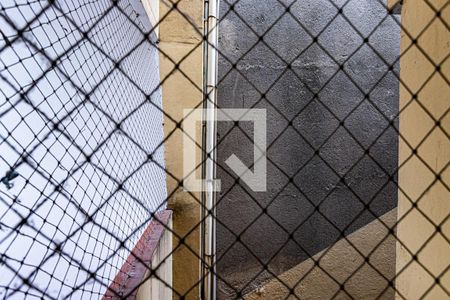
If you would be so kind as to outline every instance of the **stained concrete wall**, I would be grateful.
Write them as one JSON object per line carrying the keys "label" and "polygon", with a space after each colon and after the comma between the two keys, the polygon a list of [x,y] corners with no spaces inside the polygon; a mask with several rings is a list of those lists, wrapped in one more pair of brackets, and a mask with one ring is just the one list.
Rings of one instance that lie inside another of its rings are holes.
{"label": "stained concrete wall", "polygon": [[[290,11],[313,35],[319,35],[318,42],[329,54],[319,47],[292,17],[286,15],[277,20],[286,11],[278,1],[240,0],[232,12],[226,3],[222,1],[219,45],[222,55],[219,61],[220,82],[218,92],[219,106],[229,108],[254,107],[267,109],[268,148],[268,192],[254,193],[243,184],[235,185],[233,173],[224,162],[233,152],[249,166],[252,162],[252,143],[232,124],[219,123],[218,176],[222,181],[222,191],[218,198],[218,245],[219,299],[233,299],[239,290],[246,293],[261,287],[275,275],[282,274],[331,246],[341,238],[341,230],[345,236],[365,227],[379,217],[393,210],[397,203],[397,188],[389,179],[397,167],[397,134],[392,128],[385,130],[398,111],[398,81],[392,72],[398,72],[398,65],[391,71],[367,44],[362,46],[363,40],[341,16],[334,18],[338,11],[327,0],[296,1]],[[399,56],[399,27],[391,16],[385,19],[386,9],[375,0],[353,0],[342,11],[363,35],[371,34],[369,42],[390,64]],[[336,264],[348,263],[349,268],[343,270],[348,277],[354,260],[360,260],[357,256],[346,257],[346,252],[342,251]],[[373,281],[376,286],[387,286],[387,281],[367,274],[359,285]],[[376,226],[373,231],[365,230],[362,242],[370,243],[372,238],[379,233]],[[395,247],[391,244],[379,258],[395,257]],[[391,276],[396,264],[390,259],[386,277]],[[241,127],[251,136],[252,124],[240,123]],[[319,285],[304,286],[313,295]],[[374,259],[373,264],[386,267],[385,261]],[[258,35],[264,34],[265,44],[258,40]],[[338,65],[344,63],[344,73]],[[364,209],[366,204],[374,214]],[[392,290],[386,297],[393,298]],[[335,1],[339,6],[345,1]],[[354,297],[362,296],[356,291]],[[369,155],[364,153],[369,146]],[[269,272],[262,267],[268,265]],[[339,180],[345,176],[345,183]]]}
{"label": "stained concrete wall", "polygon": [[[170,1],[162,1],[160,9],[160,17],[167,16],[160,24],[161,74],[162,79],[166,78],[162,86],[164,100],[163,104],[164,110],[170,117],[165,117],[164,126],[167,139],[165,143],[165,154],[167,170],[176,178],[180,180],[183,178],[183,161],[182,146],[183,134],[181,130],[176,130],[177,124],[183,117],[183,109],[196,107],[202,100],[201,86],[202,82],[202,69],[197,66],[202,66],[202,52],[201,41],[203,4],[201,0],[183,0],[178,2],[177,7],[180,11],[173,11],[166,15],[172,6]],[[183,190],[173,178],[168,178],[168,191],[171,195],[168,205],[173,211],[173,229],[183,240],[174,236],[173,273],[173,287],[179,295],[174,294],[174,299],[179,299],[180,294],[187,299],[198,299],[198,293],[197,285],[199,278],[199,233],[200,207],[198,203],[199,194],[193,196]],[[175,64],[179,64],[180,71],[174,70]],[[184,17],[182,13],[188,16],[188,20]],[[197,141],[202,141],[199,135]],[[188,21],[192,21],[194,28]]]}
{"label": "stained concrete wall", "polygon": [[[173,5],[174,1],[164,0],[146,0],[144,5],[151,19],[158,24],[157,32],[159,36],[160,62],[160,71],[163,99],[165,141],[164,145],[166,166],[167,171],[168,207],[173,210],[173,251],[172,259],[173,271],[172,286],[174,290],[172,298],[198,299],[199,261],[199,229],[200,215],[199,194],[185,192],[180,184],[183,178],[183,133],[182,129],[183,110],[197,107],[202,101],[202,26],[203,0],[185,0],[177,1],[176,9]],[[201,136],[199,132],[195,138],[200,144]],[[201,152],[199,150],[197,160],[200,161]],[[161,299],[157,297],[153,299]]]}
{"label": "stained concrete wall", "polygon": [[[448,137],[450,130],[449,100],[450,90],[449,82],[450,76],[450,63],[448,56],[450,49],[450,33],[448,29],[450,22],[450,6],[447,0],[430,1],[433,9],[424,1],[414,0],[403,0],[402,23],[405,29],[402,33],[401,44],[403,54],[401,60],[401,76],[403,83],[400,93],[400,107],[404,110],[400,117],[400,128],[399,163],[401,167],[399,173],[398,238],[403,242],[397,244],[397,274],[396,286],[398,290],[397,298],[416,299],[448,299],[450,288],[450,272],[446,271],[450,263],[450,246],[448,242],[450,235],[450,194],[449,190],[450,180],[449,164],[450,160],[450,143]],[[436,18],[436,14],[433,10],[440,11],[440,18]],[[435,277],[440,278],[440,285],[436,285]],[[417,155],[413,155],[412,148],[417,148]],[[412,99],[412,94],[416,94],[418,99]],[[437,73],[436,65],[440,65],[440,69]],[[417,44],[413,44],[413,39],[417,39]],[[414,254],[418,260],[412,259]]]}

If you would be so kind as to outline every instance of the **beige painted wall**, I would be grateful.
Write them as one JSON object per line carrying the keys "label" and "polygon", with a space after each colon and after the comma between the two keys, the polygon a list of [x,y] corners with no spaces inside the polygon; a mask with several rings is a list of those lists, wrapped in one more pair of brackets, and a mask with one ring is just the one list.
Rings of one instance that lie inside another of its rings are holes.
{"label": "beige painted wall", "polygon": [[394,8],[395,6],[396,5],[402,1],[403,0],[388,0],[387,3],[387,7],[390,9]]}
{"label": "beige painted wall", "polygon": [[[157,33],[159,37],[160,61],[160,74],[162,85],[163,109],[166,115],[164,119],[164,131],[166,139],[164,144],[166,168],[171,175],[167,175],[167,189],[170,196],[168,206],[173,212],[173,241],[174,252],[172,257],[173,271],[173,298],[178,300],[180,296],[185,296],[185,299],[198,299],[199,261],[200,223],[200,216],[199,193],[192,195],[184,191],[177,181],[183,180],[183,131],[176,126],[183,118],[183,110],[198,107],[202,102],[202,62],[203,0],[143,0],[143,4],[153,25],[158,24]],[[201,145],[200,127],[195,138]],[[197,162],[201,160],[201,152],[197,150]],[[200,177],[200,168],[196,175]],[[173,3],[177,2],[175,10]],[[152,298],[156,299],[167,299],[165,298]],[[177,235],[184,239],[177,238]]]}
{"label": "beige painted wall", "polygon": [[[397,274],[396,286],[399,291],[398,298],[402,295],[408,299],[419,299],[431,288],[425,299],[448,299],[449,297],[440,286],[433,286],[435,277],[439,276],[450,263],[450,246],[443,236],[450,238],[450,193],[443,183],[450,186],[450,170],[448,166],[450,159],[450,143],[444,132],[450,133],[450,114],[445,112],[450,108],[450,88],[443,76],[450,80],[450,62],[448,58],[441,66],[441,74],[436,73],[435,65],[440,64],[450,52],[450,33],[442,22],[450,23],[450,7],[447,0],[429,0],[436,10],[440,10],[447,3],[441,14],[442,20],[436,19],[434,11],[422,0],[403,0],[402,24],[412,37],[403,32],[401,43],[402,54],[401,61],[401,76],[403,83],[400,93],[400,108],[405,110],[400,114],[400,131],[399,162],[401,166],[399,173],[399,222],[397,230],[398,237],[404,244],[397,243]],[[442,285],[450,292],[450,271],[440,279]],[[435,121],[425,112],[424,107],[436,120],[440,120],[440,127],[436,127]],[[414,93],[418,98],[408,105],[412,97],[406,86]],[[407,143],[412,147],[417,149],[418,156],[414,155]],[[437,233],[434,224],[441,225],[441,233]],[[413,260],[410,251],[417,256],[418,262]],[[435,173],[440,174],[441,179],[436,181]],[[412,45],[412,39],[417,39],[417,45]],[[428,59],[419,48],[423,50],[429,57]],[[428,24],[432,24],[421,34]],[[413,207],[414,202],[417,208]]]}
{"label": "beige painted wall", "polygon": [[[195,107],[202,104],[202,60],[203,0],[182,0],[178,2],[177,10],[173,10],[171,0],[161,0],[159,13],[161,20],[159,28],[160,38],[159,46],[161,51],[160,57],[163,103],[163,109],[175,122],[166,116],[164,122],[164,129],[167,139],[165,143],[165,157],[167,170],[179,180],[183,178],[183,155],[182,150],[183,132],[178,128],[176,123],[183,119],[183,109]],[[173,257],[173,284],[176,291],[188,299],[198,299],[199,262],[200,216],[199,194],[193,196],[182,190],[174,179],[169,176],[167,180],[169,194],[174,193],[170,198],[168,205],[173,211],[173,230],[180,236],[185,238],[183,242],[174,236],[173,244],[175,251]],[[196,140],[201,143],[201,135],[197,134]],[[176,64],[179,64],[179,70],[174,70]],[[198,150],[198,162],[202,153]],[[174,292],[174,300],[179,298]]]}

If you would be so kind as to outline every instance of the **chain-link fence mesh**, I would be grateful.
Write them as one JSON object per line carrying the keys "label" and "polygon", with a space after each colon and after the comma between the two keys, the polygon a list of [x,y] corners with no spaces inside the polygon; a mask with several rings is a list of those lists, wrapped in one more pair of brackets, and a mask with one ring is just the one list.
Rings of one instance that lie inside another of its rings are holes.
{"label": "chain-link fence mesh", "polygon": [[[267,111],[267,192],[255,192],[227,165],[227,159],[234,153],[251,169],[258,158],[253,156],[254,129],[249,122],[218,122],[215,169],[222,184],[212,209],[198,193],[184,191],[183,158],[181,137],[188,135],[205,155],[205,141],[184,129],[181,108],[197,109],[210,99],[201,76],[211,71],[206,63],[202,66],[201,49],[213,28],[203,28],[203,1],[153,1],[123,0],[43,1],[7,0],[0,3],[1,38],[0,43],[0,159],[0,238],[1,260],[0,292],[1,298],[75,298],[134,298],[141,287],[154,278],[177,299],[203,298],[211,289],[207,275],[217,278],[217,299],[394,299],[449,299],[450,264],[449,139],[449,1],[317,0],[220,0],[218,47],[217,108],[261,108]],[[143,240],[157,222],[173,236],[173,248],[159,258],[161,263],[148,263]],[[217,224],[215,259],[205,256],[201,249],[212,229],[202,230],[211,216]],[[159,220],[161,210],[173,209],[173,226]],[[170,277],[163,277],[160,271],[167,260],[173,260]],[[130,265],[130,257],[145,266],[141,275]],[[132,277],[142,278],[135,287],[124,287]],[[199,160],[192,172],[199,172],[205,161]],[[199,264],[206,268],[206,273],[199,272]],[[149,293],[146,298],[164,297]]]}

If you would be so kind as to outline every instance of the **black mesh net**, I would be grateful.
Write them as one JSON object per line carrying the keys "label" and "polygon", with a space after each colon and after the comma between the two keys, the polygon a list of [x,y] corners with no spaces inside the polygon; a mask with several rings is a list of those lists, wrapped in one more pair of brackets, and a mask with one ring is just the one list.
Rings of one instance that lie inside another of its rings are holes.
{"label": "black mesh net", "polygon": [[[147,298],[202,299],[213,290],[217,299],[337,299],[449,298],[450,263],[449,144],[449,1],[418,0],[414,3],[377,0],[221,0],[218,27],[218,68],[216,109],[262,109],[266,110],[267,142],[266,155],[257,158],[253,150],[255,129],[249,121],[217,122],[216,158],[206,153],[205,141],[185,129],[180,108],[201,109],[212,96],[205,85],[210,66],[197,58],[203,47],[205,59],[208,54],[208,34],[214,29],[201,19],[209,1],[85,0],[76,1],[6,0],[0,2],[0,139],[0,296],[5,299],[65,299],[132,298],[152,279],[171,294],[147,292]],[[205,204],[205,194],[183,190],[186,172],[182,175],[183,148],[173,141],[187,135],[204,157],[187,173],[205,172],[205,162],[212,157],[221,186],[212,208]],[[159,263],[149,263],[136,250],[155,222],[172,235],[173,247],[159,257]],[[267,158],[267,191],[255,191],[226,162],[233,153],[251,170],[260,158]],[[213,240],[218,250],[213,260],[202,251],[212,230],[207,223],[212,217],[218,229]],[[173,210],[173,226],[158,219],[166,208]],[[137,269],[126,269],[131,257],[145,267],[137,277]],[[168,277],[161,274],[167,260],[173,263]],[[418,277],[423,284],[414,294],[409,293]],[[211,276],[217,279],[217,290],[209,284]],[[141,277],[138,283],[130,287],[130,278]],[[188,197],[190,210],[180,208]],[[161,15],[152,16],[152,5]],[[195,91],[183,93],[183,86]]]}

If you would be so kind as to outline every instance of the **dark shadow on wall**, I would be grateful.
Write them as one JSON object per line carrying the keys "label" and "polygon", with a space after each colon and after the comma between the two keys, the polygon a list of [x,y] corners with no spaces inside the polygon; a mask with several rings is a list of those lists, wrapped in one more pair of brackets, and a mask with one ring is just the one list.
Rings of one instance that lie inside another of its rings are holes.
{"label": "dark shadow on wall", "polygon": [[[220,47],[218,105],[222,108],[263,108],[267,110],[268,171],[267,176],[268,192],[253,193],[242,181],[237,185],[233,172],[224,162],[231,154],[235,154],[249,167],[253,161],[253,144],[242,131],[252,136],[252,124],[240,121],[238,128],[231,123],[219,123],[218,134],[218,177],[222,182],[222,190],[218,196],[218,272],[223,281],[219,281],[219,299],[235,298],[237,291],[248,292],[273,275],[263,269],[265,264],[274,274],[280,274],[335,243],[341,236],[350,234],[397,206],[397,189],[395,184],[398,150],[397,132],[390,126],[390,119],[397,126],[395,118],[398,111],[399,83],[394,73],[399,74],[398,59],[400,44],[400,28],[387,11],[377,0],[350,0],[342,10],[348,22],[328,0],[295,1],[290,8],[291,15],[285,14],[286,8],[278,1],[239,0],[230,10],[230,4],[237,1],[222,1],[219,40]],[[333,0],[340,7],[345,1]],[[355,27],[364,36],[366,40],[356,32]],[[294,1],[280,1],[289,5]],[[394,65],[390,70],[386,63]],[[318,36],[316,41],[309,35]]]}

